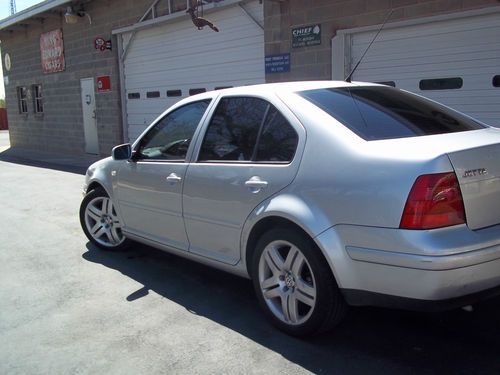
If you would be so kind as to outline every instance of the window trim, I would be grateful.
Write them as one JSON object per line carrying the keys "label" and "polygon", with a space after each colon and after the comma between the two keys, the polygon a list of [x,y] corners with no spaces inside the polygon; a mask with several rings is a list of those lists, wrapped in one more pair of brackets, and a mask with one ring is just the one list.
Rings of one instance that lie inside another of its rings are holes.
{"label": "window trim", "polygon": [[[29,111],[28,110],[28,88],[25,86],[17,86],[16,90],[17,92],[18,110],[20,115],[28,115]],[[24,89],[24,97],[20,96],[23,91]]]}
{"label": "window trim", "polygon": [[[40,116],[44,114],[44,110],[43,91],[42,84],[40,83],[36,83],[38,84],[34,84],[30,87],[32,87],[33,106],[35,115],[36,115]],[[41,110],[39,112],[38,108],[37,103],[39,101]],[[37,89],[39,86],[39,93]]]}
{"label": "window trim", "polygon": [[[143,134],[143,135],[134,142],[132,149],[132,154],[131,161],[138,163],[156,163],[179,164],[183,164],[190,163],[190,151],[195,145],[198,135],[198,131],[205,121],[207,115],[211,109],[211,106],[215,98],[209,97],[202,99],[189,102],[174,108],[167,113],[153,121]],[[150,131],[167,116],[184,107],[197,103],[204,102],[204,101],[208,102],[207,107],[194,132],[184,159],[143,159],[138,156],[138,150],[140,147],[143,140]]]}
{"label": "window trim", "polygon": [[[240,165],[289,165],[293,163],[295,159],[301,144],[301,137],[300,133],[279,108],[271,101],[267,98],[253,95],[248,95],[228,94],[230,95],[221,96],[215,101],[213,109],[210,110],[209,117],[206,121],[206,125],[202,129],[203,134],[200,135],[201,140],[198,145],[192,163],[196,163],[206,165],[212,164],[217,165],[225,164]],[[221,101],[225,99],[234,99],[237,98],[250,98],[263,100],[267,103],[267,107],[260,125],[259,128],[251,159],[255,159],[260,140],[261,132],[269,114],[271,108],[274,107],[285,119],[296,134],[297,136],[297,144],[295,148],[293,156],[290,161],[275,161],[237,160],[200,160],[200,153],[214,115]]]}

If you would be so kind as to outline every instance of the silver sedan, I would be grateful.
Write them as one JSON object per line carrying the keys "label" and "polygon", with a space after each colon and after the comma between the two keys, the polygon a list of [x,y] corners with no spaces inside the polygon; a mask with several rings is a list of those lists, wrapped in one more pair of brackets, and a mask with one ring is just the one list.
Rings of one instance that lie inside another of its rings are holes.
{"label": "silver sedan", "polygon": [[380,85],[326,81],[259,85],[204,93],[184,99],[160,115],[134,143],[114,147],[112,157],[94,163],[87,172],[80,218],[83,230],[91,242],[104,249],[122,249],[138,241],[253,280],[259,304],[275,325],[291,335],[302,336],[329,330],[342,319],[348,305],[371,305],[415,309],[436,309],[460,307],[497,294],[500,289],[500,131],[449,108],[408,92]]}

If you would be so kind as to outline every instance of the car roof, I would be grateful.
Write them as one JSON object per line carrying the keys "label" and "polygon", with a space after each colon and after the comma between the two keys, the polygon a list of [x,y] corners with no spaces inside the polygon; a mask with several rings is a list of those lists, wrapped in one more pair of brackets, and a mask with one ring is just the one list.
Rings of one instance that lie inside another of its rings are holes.
{"label": "car roof", "polygon": [[287,92],[294,92],[317,89],[326,88],[356,87],[363,86],[384,86],[379,84],[364,82],[356,82],[332,81],[301,81],[291,82],[269,83],[228,88],[215,91],[211,91],[191,96],[179,102],[183,104],[194,100],[198,100],[213,97],[215,93],[226,95],[264,95],[272,93]]}
{"label": "car roof", "polygon": [[292,92],[316,89],[327,88],[352,87],[361,86],[380,86],[374,83],[360,82],[330,81],[297,81],[295,82],[291,82],[269,83],[236,87],[219,90],[220,93],[229,94],[255,93],[264,92],[278,92],[283,91]]}

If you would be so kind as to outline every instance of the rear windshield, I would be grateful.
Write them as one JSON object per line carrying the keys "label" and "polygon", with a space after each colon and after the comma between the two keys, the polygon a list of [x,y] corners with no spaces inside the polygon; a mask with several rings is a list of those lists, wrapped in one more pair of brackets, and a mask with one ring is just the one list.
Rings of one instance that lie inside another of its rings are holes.
{"label": "rear windshield", "polygon": [[371,86],[367,87],[352,87],[317,89],[299,92],[301,96],[308,100],[343,124],[359,136],[366,140],[375,140],[410,137],[458,132],[481,129],[485,126],[457,112],[431,101],[403,91],[389,87]]}

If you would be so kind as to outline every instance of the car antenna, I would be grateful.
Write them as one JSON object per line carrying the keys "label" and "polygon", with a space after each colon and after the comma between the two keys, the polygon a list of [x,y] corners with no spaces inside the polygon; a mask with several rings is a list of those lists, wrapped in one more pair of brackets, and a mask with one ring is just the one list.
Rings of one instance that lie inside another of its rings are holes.
{"label": "car antenna", "polygon": [[364,57],[384,27],[387,22],[394,11],[394,9],[391,9],[389,13],[387,15],[384,21],[376,34],[370,43],[365,50],[363,54],[350,73],[345,79],[345,82],[349,82],[350,84],[352,76],[362,61]]}

